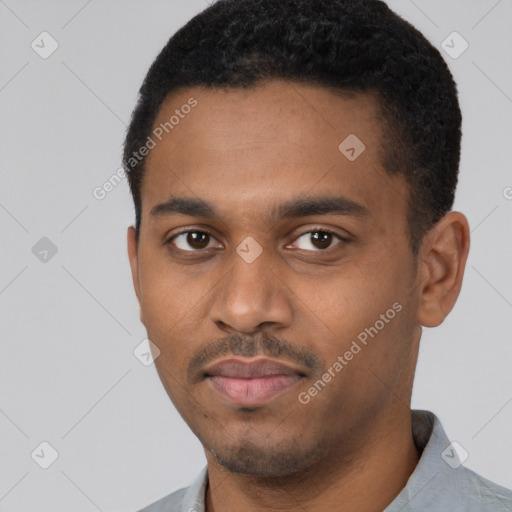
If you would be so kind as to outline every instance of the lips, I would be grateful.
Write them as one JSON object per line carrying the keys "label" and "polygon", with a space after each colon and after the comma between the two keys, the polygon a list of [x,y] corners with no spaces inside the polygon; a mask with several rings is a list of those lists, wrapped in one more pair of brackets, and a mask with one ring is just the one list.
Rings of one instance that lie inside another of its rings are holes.
{"label": "lips", "polygon": [[203,375],[211,384],[214,390],[231,404],[243,407],[254,407],[261,406],[293,386],[305,376],[304,372],[277,361],[264,358],[247,362],[240,359],[232,358],[215,363],[206,368]]}
{"label": "lips", "polygon": [[304,375],[303,373],[275,360],[267,359],[259,359],[248,362],[245,362],[239,359],[231,358],[219,362],[210,366],[205,369],[205,376],[218,376],[245,379],[249,379],[267,377],[275,375]]}

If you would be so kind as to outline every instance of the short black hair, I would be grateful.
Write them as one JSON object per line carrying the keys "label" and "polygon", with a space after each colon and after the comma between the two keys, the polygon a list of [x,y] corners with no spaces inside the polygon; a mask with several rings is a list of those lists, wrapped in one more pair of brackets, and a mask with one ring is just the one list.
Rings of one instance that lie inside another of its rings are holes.
{"label": "short black hair", "polygon": [[180,88],[199,86],[214,88],[248,88],[268,79],[283,79],[348,92],[376,94],[380,108],[382,164],[388,174],[402,173],[408,184],[408,223],[411,249],[415,256],[426,232],[452,207],[458,178],[462,118],[453,77],[441,54],[418,30],[379,0],[218,0],[194,17],[174,34],[153,62],[142,84],[124,142],[123,165],[134,201],[136,216],[136,236],[138,241],[141,222],[141,188],[146,158],[133,158],[147,142],[162,103],[170,93]]}

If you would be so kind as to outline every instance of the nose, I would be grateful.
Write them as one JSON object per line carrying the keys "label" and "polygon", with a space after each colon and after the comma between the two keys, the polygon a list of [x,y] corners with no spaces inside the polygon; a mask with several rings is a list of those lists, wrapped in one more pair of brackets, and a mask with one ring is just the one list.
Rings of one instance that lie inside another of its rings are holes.
{"label": "nose", "polygon": [[264,250],[252,263],[235,253],[231,267],[227,272],[215,290],[210,311],[210,318],[219,328],[225,331],[234,331],[250,334],[260,330],[263,326],[279,328],[290,326],[292,318],[292,310],[290,298],[291,292],[284,281],[284,277],[279,275],[275,265],[270,267],[270,253]]}

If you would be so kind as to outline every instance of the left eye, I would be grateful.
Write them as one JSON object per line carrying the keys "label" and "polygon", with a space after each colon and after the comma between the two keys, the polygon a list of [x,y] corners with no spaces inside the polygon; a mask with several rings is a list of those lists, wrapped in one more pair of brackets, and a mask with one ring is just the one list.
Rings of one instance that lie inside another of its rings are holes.
{"label": "left eye", "polygon": [[319,230],[311,231],[307,232],[299,236],[296,240],[295,245],[301,238],[305,238],[307,242],[305,248],[298,248],[305,250],[322,251],[330,248],[332,242],[335,237],[340,241],[337,243],[347,241],[344,238],[330,231],[322,229],[323,230],[317,229]]}

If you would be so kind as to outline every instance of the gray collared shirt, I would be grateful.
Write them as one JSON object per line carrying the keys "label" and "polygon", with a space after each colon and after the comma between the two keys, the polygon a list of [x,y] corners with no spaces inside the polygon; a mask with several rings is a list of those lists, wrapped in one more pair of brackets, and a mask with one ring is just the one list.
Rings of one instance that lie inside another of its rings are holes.
{"label": "gray collared shirt", "polygon": [[[406,485],[393,501],[383,512],[478,512],[512,512],[512,491],[496,484],[484,478],[462,465],[457,453],[447,436],[439,420],[431,411],[412,410],[412,426],[414,441],[422,453],[419,461]],[[178,490],[139,511],[140,512],[205,512],[205,494],[207,483],[207,466],[205,466],[189,487]]]}

